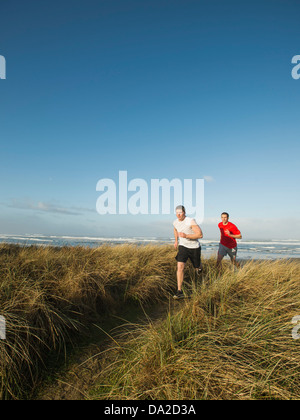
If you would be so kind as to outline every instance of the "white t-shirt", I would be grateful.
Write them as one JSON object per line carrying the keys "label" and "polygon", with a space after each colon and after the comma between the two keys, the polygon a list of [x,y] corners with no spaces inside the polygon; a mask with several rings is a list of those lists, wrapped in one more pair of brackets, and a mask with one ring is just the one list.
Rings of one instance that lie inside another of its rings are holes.
{"label": "white t-shirt", "polygon": [[[173,222],[173,225],[178,232],[182,232],[188,235],[193,234],[195,233],[192,228],[191,226],[196,225],[197,225],[196,220],[189,217],[185,217],[184,221],[179,221],[178,219]],[[200,246],[198,239],[191,239],[179,237],[179,244],[188,248],[199,248]]]}

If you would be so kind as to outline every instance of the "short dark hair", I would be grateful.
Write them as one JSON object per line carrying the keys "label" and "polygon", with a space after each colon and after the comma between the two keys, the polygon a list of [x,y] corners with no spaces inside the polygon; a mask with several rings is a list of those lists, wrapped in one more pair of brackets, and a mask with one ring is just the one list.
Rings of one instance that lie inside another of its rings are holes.
{"label": "short dark hair", "polygon": [[222,215],[220,216],[225,215],[229,218],[229,214],[226,212],[224,212],[221,214]]}
{"label": "short dark hair", "polygon": [[176,211],[179,210],[184,211],[182,212],[186,213],[185,207],[183,205],[179,205],[176,207]]}

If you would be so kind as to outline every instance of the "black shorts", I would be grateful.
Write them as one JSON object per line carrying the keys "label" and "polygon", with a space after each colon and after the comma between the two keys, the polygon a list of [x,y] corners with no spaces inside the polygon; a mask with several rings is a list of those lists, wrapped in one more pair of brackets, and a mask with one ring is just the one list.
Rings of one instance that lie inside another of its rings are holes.
{"label": "black shorts", "polygon": [[178,261],[176,262],[181,262],[186,263],[188,259],[190,259],[195,269],[196,268],[200,268],[201,264],[201,246],[197,248],[188,248],[181,245],[180,245],[178,249],[178,253],[176,257],[174,258]]}

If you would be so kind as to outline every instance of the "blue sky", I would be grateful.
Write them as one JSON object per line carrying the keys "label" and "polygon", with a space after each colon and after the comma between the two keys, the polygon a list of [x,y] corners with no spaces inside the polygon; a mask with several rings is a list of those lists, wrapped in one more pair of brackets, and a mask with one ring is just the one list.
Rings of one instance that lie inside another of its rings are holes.
{"label": "blue sky", "polygon": [[300,81],[292,78],[292,57],[300,54],[299,2],[290,0],[255,1],[193,0],[76,0],[10,1],[2,0],[1,5],[0,28],[0,54],[7,59],[7,80],[0,80],[0,145],[0,233],[100,236],[172,236],[172,216],[99,215],[96,211],[97,192],[96,185],[99,179],[106,178],[117,180],[119,171],[127,169],[129,179],[141,178],[149,182],[154,178],[205,179],[205,217],[202,229],[208,238],[218,238],[217,225],[221,211],[229,211],[232,221],[239,225],[246,238],[300,238],[299,149],[299,119]]}

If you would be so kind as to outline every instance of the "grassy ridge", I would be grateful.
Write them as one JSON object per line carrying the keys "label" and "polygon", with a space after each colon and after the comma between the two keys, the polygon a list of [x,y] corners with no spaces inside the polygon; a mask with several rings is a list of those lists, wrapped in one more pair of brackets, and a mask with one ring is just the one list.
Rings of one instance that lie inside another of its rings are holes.
{"label": "grassy ridge", "polygon": [[62,248],[8,245],[0,245],[0,315],[5,317],[7,325],[7,341],[0,340],[0,398],[28,398],[38,384],[43,373],[47,368],[49,354],[65,352],[68,345],[77,340],[87,331],[91,321],[99,320],[102,314],[112,312],[117,313],[122,304],[129,300],[137,300],[143,302],[158,301],[166,295],[174,283],[174,251],[169,247],[139,247],[128,245],[114,247],[104,246],[94,249],[79,247],[66,247]]}
{"label": "grassy ridge", "polygon": [[109,352],[98,383],[92,394],[94,399],[136,399],[167,400],[190,399],[300,399],[300,342],[292,339],[292,318],[300,313],[300,262],[277,261],[273,262],[250,262],[234,273],[231,268],[225,269],[221,276],[217,276],[214,259],[205,263],[205,282],[200,289],[194,291],[192,299],[180,303],[180,308],[159,323],[137,328],[120,338],[119,345],[114,349],[114,353]]}
{"label": "grassy ridge", "polygon": [[[300,313],[300,262],[282,261],[248,262],[235,272],[226,263],[222,273],[218,274],[215,267],[215,259],[204,260],[203,284],[195,286],[193,269],[187,269],[185,287],[192,299],[176,302],[170,299],[170,313],[158,322],[129,326],[127,333],[114,338],[112,348],[99,356],[101,368],[97,382],[90,391],[91,398],[100,399],[300,399],[300,340],[292,340],[292,318]],[[49,355],[64,354],[72,343],[82,339],[82,335],[88,333],[90,323],[96,321],[101,328],[102,315],[118,314],[122,306],[129,302],[148,303],[167,302],[176,284],[175,250],[170,246],[102,246],[96,249],[69,246],[64,248],[0,245],[0,314],[7,320],[7,341],[0,340],[0,398],[29,398],[40,384],[44,372],[48,369]]]}

